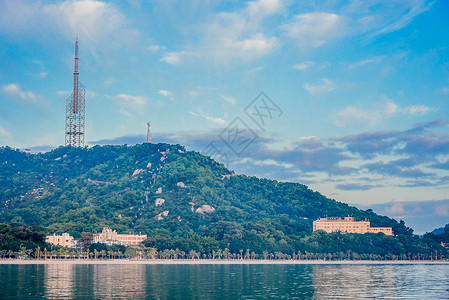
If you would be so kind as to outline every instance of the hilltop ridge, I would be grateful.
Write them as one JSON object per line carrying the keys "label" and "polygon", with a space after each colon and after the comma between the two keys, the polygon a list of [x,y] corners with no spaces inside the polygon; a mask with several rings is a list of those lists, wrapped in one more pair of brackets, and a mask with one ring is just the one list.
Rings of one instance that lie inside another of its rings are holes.
{"label": "hilltop ridge", "polygon": [[[193,151],[187,151],[182,145],[146,144],[131,146],[98,146],[87,148],[60,147],[46,153],[28,154],[6,147],[0,148],[0,222],[9,223],[39,224],[48,233],[68,232],[77,237],[84,231],[96,232],[107,226],[122,232],[141,232],[150,235],[146,245],[161,247],[188,247],[179,243],[183,238],[185,243],[197,243],[203,247],[226,247],[232,250],[250,248],[258,252],[265,250],[290,253],[303,248],[320,250],[322,238],[349,239],[347,243],[366,243],[371,235],[359,236],[353,235],[312,233],[312,220],[325,216],[352,216],[359,220],[370,219],[372,226],[392,226],[395,234],[412,239],[412,230],[403,223],[374,213],[371,209],[365,211],[325,197],[302,184],[263,179],[234,173],[208,157]],[[385,236],[375,235],[381,244]],[[398,247],[405,252],[403,244],[391,246]],[[367,246],[377,248],[382,245]]]}

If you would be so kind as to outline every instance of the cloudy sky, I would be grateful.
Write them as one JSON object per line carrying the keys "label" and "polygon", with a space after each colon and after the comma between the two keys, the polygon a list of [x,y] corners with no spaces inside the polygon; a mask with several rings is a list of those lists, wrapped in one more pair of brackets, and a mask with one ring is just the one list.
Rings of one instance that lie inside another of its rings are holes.
{"label": "cloudy sky", "polygon": [[402,1],[302,1],[284,0],[224,1],[139,0],[119,1],[40,1],[2,0],[0,7],[0,145],[45,150],[64,144],[65,101],[71,94],[75,35],[79,35],[80,79],[87,89],[86,120],[86,141],[90,144],[140,143],[146,141],[146,122],[151,121],[154,142],[178,143],[216,158],[238,173],[303,183],[331,198],[363,207],[372,207],[379,212],[405,221],[419,233],[449,224],[449,3],[445,1],[406,0]]}

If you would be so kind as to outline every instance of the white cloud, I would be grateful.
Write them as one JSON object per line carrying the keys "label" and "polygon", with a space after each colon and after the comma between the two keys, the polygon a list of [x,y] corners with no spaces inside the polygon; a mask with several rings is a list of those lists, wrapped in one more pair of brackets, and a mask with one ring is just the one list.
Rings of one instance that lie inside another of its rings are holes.
{"label": "white cloud", "polygon": [[60,96],[67,96],[71,94],[71,91],[57,91],[57,95]]}
{"label": "white cloud", "polygon": [[398,105],[393,102],[390,101],[386,103],[383,109],[383,113],[384,113],[388,115],[395,114],[398,110]]}
{"label": "white cloud", "polygon": [[282,9],[282,4],[280,0],[259,0],[257,1],[249,2],[247,9],[248,10],[250,15],[254,15],[261,16],[270,15],[275,13]]}
{"label": "white cloud", "polygon": [[159,45],[151,45],[147,47],[147,50],[152,52],[156,52],[161,49]]}
{"label": "white cloud", "polygon": [[135,96],[124,94],[120,94],[115,96],[120,102],[120,104],[127,106],[131,105],[135,107],[140,107],[146,104],[147,100],[147,98],[143,96]]}
{"label": "white cloud", "polygon": [[399,114],[418,115],[424,114],[433,110],[428,107],[423,105],[413,105],[402,108],[392,101],[390,100],[376,108],[372,109],[363,109],[352,106],[348,106],[342,111],[341,111],[334,116],[334,123],[338,126],[342,127],[346,127],[353,124],[362,125],[367,125],[372,126],[378,123],[379,121],[386,120],[394,116]]}
{"label": "white cloud", "polygon": [[236,100],[234,98],[230,97],[229,97],[222,95],[222,98],[227,102],[234,105],[235,103],[236,105]]}
{"label": "white cloud", "polygon": [[307,13],[298,15],[295,16],[293,21],[281,27],[284,29],[289,37],[297,41],[299,48],[316,48],[323,45],[332,39],[345,35],[344,18],[336,14],[323,12],[315,12],[311,13]]}
{"label": "white cloud", "polygon": [[311,95],[315,95],[317,94],[330,92],[336,89],[335,85],[331,80],[324,78],[322,79],[321,79],[317,85],[312,85],[308,83],[304,84],[304,86],[303,86]]}
{"label": "white cloud", "polygon": [[273,159],[256,160],[251,158],[245,158],[241,160],[241,163],[251,163],[257,166],[276,166],[285,168],[287,169],[292,168],[296,165],[289,163],[283,162],[279,162]]}
{"label": "white cloud", "polygon": [[436,207],[435,206],[434,212],[436,215],[441,216],[449,216],[449,205],[447,204],[442,204],[444,205],[440,205]]}
{"label": "white cloud", "polygon": [[368,111],[364,110],[351,106],[349,106],[344,110],[338,113],[337,114],[334,118],[334,123],[338,126],[342,127],[346,127],[353,123],[358,123],[363,124],[364,120],[365,121],[372,124],[373,123],[377,120],[377,116],[376,116]]}
{"label": "white cloud", "polygon": [[441,90],[441,92],[445,95],[449,95],[449,87],[442,87]]}
{"label": "white cloud", "polygon": [[30,102],[36,102],[38,101],[38,97],[32,92],[27,91],[23,91],[18,84],[11,83],[3,86],[3,91],[7,94],[14,97],[17,97],[25,101]]}
{"label": "white cloud", "polygon": [[193,98],[198,97],[202,92],[199,90],[191,90],[184,93],[186,94],[186,95]]}
{"label": "white cloud", "polygon": [[0,136],[5,137],[11,137],[12,135],[12,134],[2,127],[0,125]]}
{"label": "white cloud", "polygon": [[359,68],[359,67],[371,64],[377,64],[381,62],[384,58],[383,55],[382,57],[376,57],[352,63],[348,66],[348,69],[352,69]]}
{"label": "white cloud", "polygon": [[377,109],[368,110],[357,108],[353,106],[349,106],[342,111],[336,114],[334,121],[337,126],[344,127],[354,124],[362,125],[367,124],[371,126],[375,125],[379,120],[384,120],[389,118],[393,115],[397,113],[399,107],[393,102],[389,101],[379,108]]}
{"label": "white cloud", "polygon": [[271,53],[278,47],[279,43],[278,38],[266,34],[262,24],[265,18],[276,13],[280,12],[283,7],[281,1],[275,0],[260,0],[249,2],[245,8],[235,12],[224,12],[214,15],[209,23],[202,25],[200,30],[201,42],[198,52],[201,58],[208,58],[214,61],[214,63],[226,63],[232,60],[252,61],[258,59]]}
{"label": "white cloud", "polygon": [[171,52],[164,54],[162,58],[160,60],[161,62],[165,62],[173,65],[181,63],[181,57],[186,55],[188,53],[184,51],[179,51],[181,52]]}
{"label": "white cloud", "polygon": [[38,38],[42,37],[42,32],[46,32],[49,37],[55,34],[64,36],[72,41],[74,38],[75,34],[79,34],[84,49],[88,48],[90,52],[97,56],[99,51],[110,52],[111,48],[127,46],[137,43],[139,40],[139,31],[129,28],[126,18],[114,4],[101,1],[92,0],[70,1],[19,1],[5,0],[0,6],[0,32],[9,35],[17,36],[26,35]]}
{"label": "white cloud", "polygon": [[413,114],[424,114],[428,112],[429,112],[430,108],[424,105],[412,105],[408,107],[407,106],[406,110],[408,113]]}
{"label": "white cloud", "polygon": [[307,62],[300,63],[293,66],[293,68],[298,70],[303,71],[307,70],[309,68],[314,65],[314,62],[310,61],[305,61]]}
{"label": "white cloud", "polygon": [[400,203],[394,203],[389,210],[390,213],[395,215],[398,214],[403,214],[405,211],[404,204]]}
{"label": "white cloud", "polygon": [[173,95],[172,92],[165,90],[160,90],[156,93],[163,96],[168,97]]}
{"label": "white cloud", "polygon": [[189,110],[189,114],[190,114],[194,116],[199,116],[205,119],[214,123],[222,125],[226,124],[226,121],[224,119],[216,117],[209,116],[205,114],[200,112],[201,113],[197,113],[190,111]]}
{"label": "white cloud", "polygon": [[[426,11],[430,9],[431,7],[436,1],[417,0],[413,1],[406,1],[403,3],[398,3],[399,5],[395,5],[388,7],[390,11],[383,11],[383,14],[381,16],[377,15],[377,19],[383,18],[382,27],[377,30],[374,34],[374,36],[385,34],[396,31],[405,27],[417,16]],[[374,20],[375,22],[380,20]]]}
{"label": "white cloud", "polygon": [[300,7],[303,11],[317,10],[317,6],[331,11],[314,11],[297,15],[280,27],[286,32],[287,36],[296,41],[300,49],[314,49],[322,46],[333,40],[344,38],[349,36],[362,35],[367,35],[371,38],[398,30],[407,26],[415,17],[429,9],[435,1],[420,0],[398,1],[393,4],[387,1],[377,0],[372,1],[350,1],[343,4],[341,3],[329,5],[318,5],[312,1],[310,2],[305,1]]}

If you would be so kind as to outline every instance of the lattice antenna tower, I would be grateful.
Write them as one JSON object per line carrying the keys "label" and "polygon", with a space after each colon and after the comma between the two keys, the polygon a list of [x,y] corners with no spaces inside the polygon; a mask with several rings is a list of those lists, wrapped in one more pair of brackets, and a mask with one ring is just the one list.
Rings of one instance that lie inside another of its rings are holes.
{"label": "lattice antenna tower", "polygon": [[84,147],[85,143],[85,87],[79,81],[78,35],[76,35],[75,53],[74,72],[74,76],[73,91],[70,97],[66,101],[66,109],[65,132],[65,146]]}
{"label": "lattice antenna tower", "polygon": [[151,133],[150,122],[147,122],[147,143],[151,143]]}

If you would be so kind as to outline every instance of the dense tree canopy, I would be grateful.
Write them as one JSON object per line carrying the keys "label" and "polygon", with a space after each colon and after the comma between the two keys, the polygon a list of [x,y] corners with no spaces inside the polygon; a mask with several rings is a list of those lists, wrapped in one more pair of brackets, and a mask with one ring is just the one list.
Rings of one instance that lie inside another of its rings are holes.
{"label": "dense tree canopy", "polygon": [[[325,197],[301,184],[275,181],[235,174],[213,160],[196,152],[186,151],[181,145],[153,144],[130,146],[97,146],[89,148],[61,147],[47,153],[28,154],[6,147],[0,148],[0,222],[8,223],[39,224],[49,233],[68,232],[77,238],[84,232],[99,232],[106,225],[122,233],[129,232],[144,233],[150,236],[144,244],[159,251],[178,249],[187,253],[191,251],[209,253],[226,249],[234,254],[249,250],[260,256],[265,252],[274,253],[344,253],[348,251],[359,254],[403,255],[409,253],[430,253],[437,248],[442,251],[434,240],[417,240],[404,223],[376,214],[371,210],[361,210]],[[372,226],[392,226],[397,237],[369,234],[364,235],[312,232],[312,222],[320,216],[353,216],[358,220],[369,219]]]}

